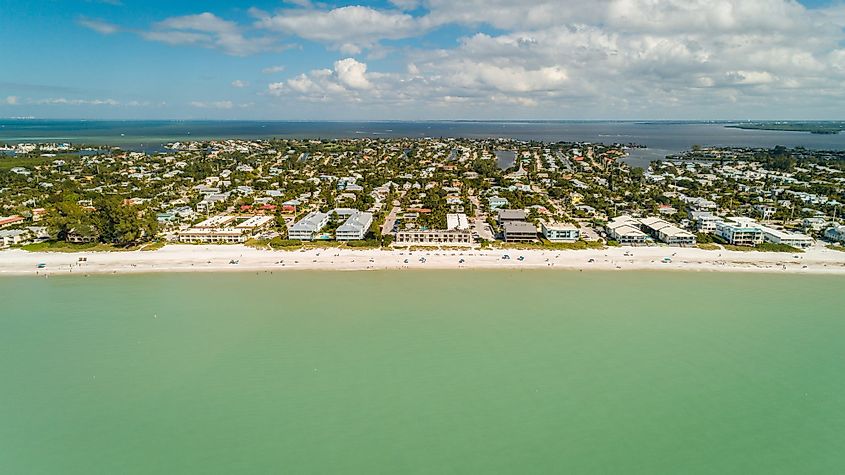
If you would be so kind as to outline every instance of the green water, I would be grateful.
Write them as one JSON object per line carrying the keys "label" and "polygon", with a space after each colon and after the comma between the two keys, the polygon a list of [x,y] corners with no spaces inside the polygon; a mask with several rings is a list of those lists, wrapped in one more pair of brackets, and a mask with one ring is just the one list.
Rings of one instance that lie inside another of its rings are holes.
{"label": "green water", "polygon": [[842,474],[845,464],[845,278],[815,276],[642,273],[482,272],[215,274],[0,279],[0,474],[238,473],[393,474],[409,473]]}

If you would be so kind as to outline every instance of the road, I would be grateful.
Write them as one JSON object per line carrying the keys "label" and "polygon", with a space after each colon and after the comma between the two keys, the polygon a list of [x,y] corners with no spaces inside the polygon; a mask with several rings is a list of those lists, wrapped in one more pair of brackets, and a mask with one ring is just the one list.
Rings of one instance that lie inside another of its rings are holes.
{"label": "road", "polygon": [[400,210],[400,206],[393,206],[390,212],[387,216],[382,226],[381,233],[383,235],[391,234],[398,214]]}

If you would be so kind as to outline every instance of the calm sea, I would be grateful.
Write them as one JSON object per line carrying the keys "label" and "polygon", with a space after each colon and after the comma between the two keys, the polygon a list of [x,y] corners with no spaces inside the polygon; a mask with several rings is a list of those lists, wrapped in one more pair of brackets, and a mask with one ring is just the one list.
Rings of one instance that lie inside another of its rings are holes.
{"label": "calm sea", "polygon": [[2,119],[0,123],[0,142],[53,141],[67,141],[75,143],[116,145],[129,149],[160,151],[164,143],[175,141],[229,138],[298,138],[419,137],[513,138],[522,140],[561,141],[585,141],[597,143],[636,143],[649,148],[632,152],[631,164],[637,166],[647,165],[650,160],[663,158],[667,155],[689,149],[692,145],[772,147],[776,145],[801,146],[812,149],[845,150],[845,134],[831,135],[818,135],[797,132],[757,131],[726,128],[724,123],[624,122],[519,121],[513,122],[443,121],[331,122],[233,121],[93,121],[71,120],[16,120]]}
{"label": "calm sea", "polygon": [[404,474],[408,473],[819,474],[845,474],[845,291],[840,277],[718,274],[525,272],[506,271],[423,272],[198,274],[0,279],[0,472],[12,474],[177,473]]}

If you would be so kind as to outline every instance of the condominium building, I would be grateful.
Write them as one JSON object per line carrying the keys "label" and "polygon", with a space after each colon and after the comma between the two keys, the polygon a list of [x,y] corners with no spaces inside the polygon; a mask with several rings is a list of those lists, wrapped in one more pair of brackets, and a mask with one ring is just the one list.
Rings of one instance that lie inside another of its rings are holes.
{"label": "condominium building", "polygon": [[521,221],[523,222],[526,220],[527,216],[524,210],[510,209],[501,209],[498,211],[497,220],[499,225],[503,225],[507,222]]}
{"label": "condominium building", "polygon": [[681,246],[692,246],[696,244],[696,239],[695,235],[659,218],[652,217],[641,220],[642,225],[644,230],[660,241],[670,245]]}
{"label": "condominium building", "polygon": [[361,212],[356,210],[353,214],[351,214],[343,224],[336,229],[336,239],[340,241],[363,240],[371,226],[373,221],[373,214],[368,212]]}
{"label": "condominium building", "polygon": [[531,242],[537,240],[537,229],[534,224],[523,221],[505,221],[503,227],[503,235],[505,242]]}
{"label": "condominium building", "polygon": [[468,218],[466,214],[461,213],[459,214],[447,214],[447,230],[467,230],[470,228]]}
{"label": "condominium building", "polygon": [[322,228],[325,227],[329,219],[329,215],[325,213],[315,211],[310,213],[293,225],[288,230],[288,238],[292,240],[301,240],[308,241],[313,240]]}
{"label": "condominium building", "polygon": [[580,239],[580,229],[572,225],[552,222],[541,222],[541,231],[544,237],[551,242],[574,242]]}
{"label": "condominium building", "polygon": [[755,246],[763,242],[763,233],[761,229],[754,224],[743,220],[736,220],[739,218],[728,218],[727,220],[717,222],[715,234],[723,239],[732,245],[741,246]]}
{"label": "condominium building", "polygon": [[826,230],[824,234],[825,238],[836,242],[845,243],[845,225],[837,225]]}
{"label": "condominium building", "polygon": [[638,220],[630,216],[625,215],[612,219],[606,226],[608,237],[622,245],[642,245],[646,243],[648,239],[647,235],[639,229],[640,224]]}
{"label": "condominium building", "polygon": [[179,233],[179,241],[185,243],[213,243],[234,244],[246,242],[248,235],[238,229],[228,228],[217,229],[199,228],[195,227]]}
{"label": "condominium building", "polygon": [[468,231],[450,230],[452,231],[436,230],[429,230],[425,231],[419,230],[411,230],[407,231],[398,231],[394,242],[398,244],[433,245],[473,245],[473,240],[472,233]]}

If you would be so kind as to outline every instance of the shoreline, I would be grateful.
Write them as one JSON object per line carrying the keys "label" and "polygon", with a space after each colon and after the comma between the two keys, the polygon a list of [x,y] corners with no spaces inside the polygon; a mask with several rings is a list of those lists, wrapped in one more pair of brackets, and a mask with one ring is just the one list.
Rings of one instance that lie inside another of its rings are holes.
{"label": "shoreline", "polygon": [[[0,250],[0,276],[19,276],[158,273],[163,272],[211,272],[320,271],[420,270],[535,269],[583,271],[592,270],[615,271],[678,271],[845,275],[845,253],[817,246],[800,254],[747,251],[705,250],[694,248],[640,247],[621,247],[581,250],[518,250],[514,249],[414,250],[363,249],[359,250],[329,248],[282,251],[261,250],[241,245],[181,245],[175,244],[153,251],[101,252],[31,252],[20,250]],[[36,267],[42,263],[47,265],[42,270]]]}

